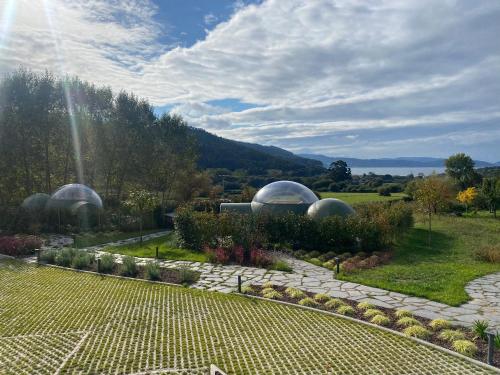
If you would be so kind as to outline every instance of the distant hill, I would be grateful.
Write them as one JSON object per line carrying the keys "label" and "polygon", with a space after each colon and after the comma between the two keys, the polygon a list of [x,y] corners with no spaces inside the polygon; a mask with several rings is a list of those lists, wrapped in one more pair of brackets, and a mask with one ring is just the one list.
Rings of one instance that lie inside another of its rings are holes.
{"label": "distant hill", "polygon": [[[317,154],[300,154],[300,156],[321,161],[325,167],[329,166],[331,162],[338,160],[343,160],[347,163],[349,167],[359,168],[376,167],[444,167],[445,159],[441,158],[423,157],[407,157],[389,158],[367,159],[363,159],[344,157],[333,157]],[[476,160],[475,164],[477,168],[486,167],[500,166],[500,162],[496,163],[492,163]]]}
{"label": "distant hill", "polygon": [[251,174],[265,174],[267,170],[272,169],[280,170],[284,172],[300,176],[307,176],[319,174],[325,171],[322,162],[298,156],[288,151],[272,146],[264,146],[256,144],[240,142],[220,137],[198,128],[191,128],[191,132],[195,139],[197,144],[199,153],[198,164],[200,168],[226,168],[230,170],[242,169],[246,170]]}

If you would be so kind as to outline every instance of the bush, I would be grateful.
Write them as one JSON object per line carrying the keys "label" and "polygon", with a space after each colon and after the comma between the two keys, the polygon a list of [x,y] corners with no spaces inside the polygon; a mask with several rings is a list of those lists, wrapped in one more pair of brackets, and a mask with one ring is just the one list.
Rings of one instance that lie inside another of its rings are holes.
{"label": "bush", "polygon": [[16,257],[31,255],[33,254],[35,249],[39,248],[43,245],[41,239],[35,236],[0,236],[0,253],[6,255]]}
{"label": "bush", "polygon": [[328,302],[325,303],[325,307],[328,309],[332,310],[341,306],[345,306],[345,303],[339,299],[335,298],[333,298],[328,301]]}
{"label": "bush", "polygon": [[414,325],[405,329],[403,332],[406,336],[419,338],[422,339],[428,338],[431,334],[432,333],[425,328],[419,325]]}
{"label": "bush", "polygon": [[403,317],[397,320],[396,325],[402,327],[408,327],[418,325],[423,325],[418,320],[412,317],[405,316],[407,317]]}
{"label": "bush", "polygon": [[87,252],[83,251],[79,251],[74,254],[71,264],[71,267],[77,269],[84,269],[89,268],[89,267],[91,263],[91,257]]}
{"label": "bush", "polygon": [[253,294],[255,293],[255,289],[250,285],[243,285],[241,289],[241,292],[244,294]]}
{"label": "bush", "polygon": [[60,266],[63,267],[70,267],[72,263],[73,258],[76,253],[76,250],[69,248],[64,248],[58,252],[55,258],[55,263]]}
{"label": "bush", "polygon": [[122,258],[122,262],[121,273],[123,276],[134,277],[136,276],[138,272],[136,260],[134,257],[130,256],[125,256]]}
{"label": "bush", "polygon": [[[267,288],[271,290],[269,290],[264,289],[263,291],[263,296],[264,298],[273,299],[279,299],[283,297],[283,296],[280,292],[275,290],[271,288]],[[266,292],[264,292],[264,290],[266,290]]]}
{"label": "bush", "polygon": [[381,186],[377,188],[377,193],[381,196],[391,196],[391,189],[386,186]]}
{"label": "bush", "polygon": [[317,307],[318,305],[318,303],[313,299],[309,297],[307,297],[302,299],[297,303],[302,306],[313,307]]}
{"label": "bush", "polygon": [[462,332],[458,330],[449,329],[445,329],[440,333],[438,337],[443,340],[450,342],[453,342],[459,340],[465,339],[465,334]]}
{"label": "bush", "polygon": [[489,326],[488,322],[484,320],[477,320],[473,322],[472,331],[476,336],[478,338],[485,340],[487,339],[487,330]]}
{"label": "bush", "polygon": [[355,315],[355,311],[351,306],[347,305],[341,305],[343,306],[339,306],[336,311],[338,314],[351,316]]}
{"label": "bush", "polygon": [[55,250],[45,250],[47,251],[42,251],[40,255],[40,260],[45,263],[50,264],[55,264],[56,262],[57,251]]}
{"label": "bush", "polygon": [[145,264],[145,272],[147,279],[154,281],[156,280],[160,280],[161,272],[160,266],[155,262],[151,261]]}
{"label": "bush", "polygon": [[105,254],[100,257],[100,267],[99,272],[106,273],[110,273],[113,271],[115,264],[115,259],[113,255],[111,254]]}
{"label": "bush", "polygon": [[489,246],[484,246],[475,250],[474,253],[474,257],[477,259],[488,262],[495,263],[500,263],[500,246],[498,245],[491,245]]}
{"label": "bush", "polygon": [[368,318],[378,315],[384,315],[382,311],[377,309],[367,309],[363,314],[364,316]]}
{"label": "bush", "polygon": [[361,310],[365,310],[372,309],[375,307],[374,305],[370,303],[365,301],[366,302],[362,302],[358,303],[357,308]]}
{"label": "bush", "polygon": [[186,267],[181,267],[179,270],[180,279],[180,283],[186,285],[190,285],[196,282],[199,278],[199,274],[196,272]]}
{"label": "bush", "polygon": [[315,301],[320,303],[324,303],[330,300],[332,298],[328,295],[323,293],[319,293],[314,295],[314,299]]}
{"label": "bush", "polygon": [[457,340],[452,343],[452,345],[453,349],[459,353],[470,357],[473,357],[477,351],[477,346],[472,342],[468,340]]}
{"label": "bush", "polygon": [[409,317],[413,317],[413,313],[411,311],[403,309],[398,309],[397,311],[396,309],[395,316],[398,318]]}
{"label": "bush", "polygon": [[284,272],[292,272],[293,270],[291,266],[287,263],[285,261],[279,260],[272,265],[271,269],[274,270]]}
{"label": "bush", "polygon": [[383,315],[376,315],[369,321],[377,325],[386,326],[390,324],[391,322],[391,321],[387,316]]}
{"label": "bush", "polygon": [[429,324],[430,327],[434,330],[447,329],[451,327],[451,323],[447,320],[443,319],[433,319]]}
{"label": "bush", "polygon": [[250,258],[251,264],[256,266],[265,268],[270,266],[273,262],[273,260],[270,255],[268,255],[265,251],[261,249],[253,248],[250,252]]}
{"label": "bush", "polygon": [[298,289],[290,287],[288,287],[285,291],[285,292],[290,298],[294,298],[296,299],[305,297],[306,295],[304,292]]}

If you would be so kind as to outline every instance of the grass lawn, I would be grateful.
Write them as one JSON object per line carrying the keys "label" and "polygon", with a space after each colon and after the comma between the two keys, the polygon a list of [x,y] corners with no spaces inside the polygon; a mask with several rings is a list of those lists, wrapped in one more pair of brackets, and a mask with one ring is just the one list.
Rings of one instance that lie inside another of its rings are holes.
{"label": "grass lawn", "polygon": [[206,253],[194,251],[187,249],[182,249],[177,247],[174,234],[170,233],[165,236],[163,236],[143,242],[142,244],[138,243],[128,245],[124,245],[112,247],[107,247],[102,250],[112,253],[127,255],[138,257],[149,257],[154,258],[156,253],[156,247],[159,247],[159,258],[163,259],[189,261],[200,262],[207,262],[207,258]]}
{"label": "grass lawn", "polygon": [[321,198],[336,198],[345,201],[346,203],[353,204],[360,203],[377,201],[381,201],[398,200],[402,199],[405,195],[404,193],[392,193],[391,196],[381,196],[377,193],[366,193],[344,192],[321,192],[320,194]]}
{"label": "grass lawn", "polygon": [[209,364],[215,364],[229,374],[382,374],[484,374],[492,372],[466,360],[382,330],[344,319],[294,307],[239,296],[102,276],[12,261],[0,261],[0,374],[145,374],[198,375],[207,374]]}
{"label": "grass lawn", "polygon": [[[104,232],[86,233],[80,234],[76,236],[76,247],[81,248],[117,241],[140,236],[140,232],[128,232],[113,231],[109,232]],[[154,229],[150,230],[143,230],[143,236],[149,234],[164,230],[165,229]]]}
{"label": "grass lawn", "polygon": [[451,217],[445,216],[433,218],[433,236],[432,247],[427,247],[427,224],[421,221],[417,222],[415,228],[410,230],[408,234],[400,240],[396,247],[394,259],[387,265],[368,270],[361,270],[349,275],[341,274],[339,278],[343,280],[347,280],[416,296],[424,297],[433,300],[456,306],[470,300],[464,288],[468,282],[478,277],[491,273],[500,271],[500,264],[488,263],[474,259],[473,255],[474,249],[487,245],[498,245],[500,241],[500,219],[495,219],[484,212],[477,215],[470,215],[466,217]]}

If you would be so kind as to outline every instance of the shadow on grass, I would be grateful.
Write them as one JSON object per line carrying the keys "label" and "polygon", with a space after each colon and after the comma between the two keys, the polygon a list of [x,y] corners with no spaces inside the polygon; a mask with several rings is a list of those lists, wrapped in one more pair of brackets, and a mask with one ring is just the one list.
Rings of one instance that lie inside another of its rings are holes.
{"label": "shadow on grass", "polygon": [[454,238],[441,232],[432,232],[431,239],[431,247],[428,243],[428,231],[420,228],[412,228],[401,238],[399,240],[395,247],[395,252],[394,263],[413,263],[421,261],[428,261],[434,257],[439,258],[442,260],[443,256],[452,256],[453,254]]}

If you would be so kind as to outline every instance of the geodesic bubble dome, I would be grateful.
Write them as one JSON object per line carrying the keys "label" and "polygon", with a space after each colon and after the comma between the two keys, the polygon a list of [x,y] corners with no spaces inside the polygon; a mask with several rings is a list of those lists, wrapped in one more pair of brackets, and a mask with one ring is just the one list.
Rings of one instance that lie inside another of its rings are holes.
{"label": "geodesic bubble dome", "polygon": [[36,193],[31,195],[25,199],[24,200],[21,205],[21,207],[27,210],[34,211],[40,211],[44,210],[50,198],[50,195],[43,193]]}
{"label": "geodesic bubble dome", "polygon": [[87,205],[91,205],[98,209],[102,209],[103,205],[100,196],[92,189],[87,186],[80,184],[69,184],[61,187],[52,194],[48,203],[48,208],[61,209],[74,210],[76,204],[81,205],[83,202]]}
{"label": "geodesic bubble dome", "polygon": [[266,213],[281,214],[289,212],[300,214],[305,213],[310,205],[318,200],[317,196],[308,188],[301,184],[291,181],[278,181],[269,184],[260,189],[254,197],[251,203],[252,213]]}
{"label": "geodesic bubble dome", "polygon": [[346,217],[355,214],[354,209],[349,205],[343,201],[338,199],[332,198],[326,198],[317,201],[310,206],[307,211],[307,215],[314,220],[319,220],[323,219],[327,217],[337,215],[337,216]]}

